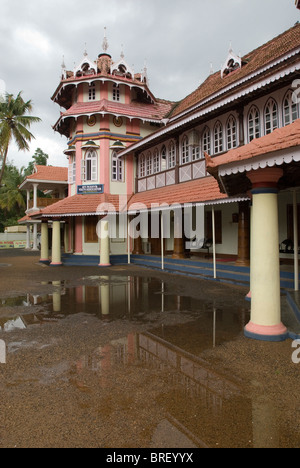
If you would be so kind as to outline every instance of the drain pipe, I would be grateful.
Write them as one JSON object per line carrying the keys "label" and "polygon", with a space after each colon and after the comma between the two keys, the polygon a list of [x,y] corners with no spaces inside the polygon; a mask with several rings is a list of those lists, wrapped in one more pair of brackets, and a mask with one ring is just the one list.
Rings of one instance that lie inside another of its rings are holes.
{"label": "drain pipe", "polygon": [[128,258],[128,265],[132,264],[131,263],[131,245],[130,228],[130,219],[128,214],[127,216],[127,240]]}
{"label": "drain pipe", "polygon": [[294,232],[294,279],[295,291],[299,291],[299,264],[298,259],[299,261],[298,246],[298,217],[297,196],[297,192],[295,189],[293,192],[293,218],[294,226],[293,224]]}
{"label": "drain pipe", "polygon": [[160,215],[161,219],[161,269],[163,270],[165,269],[164,264],[164,225],[163,214],[162,211]]}
{"label": "drain pipe", "polygon": [[215,223],[215,209],[213,204],[212,209],[212,226],[213,244],[213,261],[214,275],[214,279],[218,278],[217,277],[216,258],[216,242]]}

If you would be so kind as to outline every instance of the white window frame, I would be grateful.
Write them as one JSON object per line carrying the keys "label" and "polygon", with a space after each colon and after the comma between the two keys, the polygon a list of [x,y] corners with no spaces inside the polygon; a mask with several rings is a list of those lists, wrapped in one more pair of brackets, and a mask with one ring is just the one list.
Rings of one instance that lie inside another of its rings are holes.
{"label": "white window frame", "polygon": [[182,140],[181,145],[181,163],[182,165],[187,164],[190,162],[190,151],[189,140],[187,136],[185,135]]}
{"label": "white window frame", "polygon": [[75,155],[74,157],[70,157],[69,163],[68,174],[68,182],[70,185],[75,183],[76,181],[76,160]]}
{"label": "white window frame", "polygon": [[219,121],[217,121],[214,127],[214,154],[218,154],[223,152],[224,145],[223,142],[223,126],[221,122]]}
{"label": "white window frame", "polygon": [[206,153],[209,155],[211,155],[211,131],[209,127],[207,125],[204,129],[202,136],[202,146],[203,156],[205,152]]}
{"label": "white window frame", "polygon": [[265,131],[265,135],[272,133],[275,130],[279,128],[279,120],[278,105],[274,98],[269,98],[265,106],[264,113]]}
{"label": "white window frame", "polygon": [[236,118],[232,115],[230,115],[227,121],[226,128],[227,147],[227,151],[237,147],[237,122]]}
{"label": "white window frame", "polygon": [[91,83],[90,85],[89,83],[88,94],[88,100],[91,101],[95,101],[96,99],[96,85],[95,83]]}
{"label": "white window frame", "polygon": [[299,109],[298,104],[293,101],[293,92],[292,90],[288,90],[284,97],[283,102],[282,108],[283,112],[283,124],[284,126],[288,125],[292,123],[299,118]]}
{"label": "white window frame", "polygon": [[146,175],[146,158],[144,154],[144,153],[139,156],[139,178],[144,178]]}
{"label": "white window frame", "polygon": [[112,173],[111,177],[113,182],[124,182],[124,160],[120,158],[118,158],[117,152],[114,151],[112,154],[112,164],[111,169]]}
{"label": "white window frame", "polygon": [[85,157],[82,161],[82,181],[85,182],[97,182],[98,180],[98,154],[96,150],[91,149],[86,151]]}
{"label": "white window frame", "polygon": [[175,145],[174,141],[171,141],[169,145],[168,152],[168,158],[167,165],[168,169],[172,169],[175,168],[176,164],[176,143]]}
{"label": "white window frame", "polygon": [[147,177],[152,175],[153,173],[153,160],[151,152],[148,152],[147,156],[146,154],[146,175]]}
{"label": "white window frame", "polygon": [[113,101],[118,102],[120,102],[120,88],[118,84],[116,83],[114,83],[113,86]]}
{"label": "white window frame", "polygon": [[165,171],[167,168],[167,150],[165,145],[164,144],[161,150],[161,171]]}
{"label": "white window frame", "polygon": [[156,174],[160,172],[160,157],[158,149],[156,149],[154,150],[153,163],[153,173]]}
{"label": "white window frame", "polygon": [[261,134],[261,123],[260,112],[257,106],[253,105],[250,109],[248,115],[248,139],[249,143],[253,140],[257,138],[260,138]]}

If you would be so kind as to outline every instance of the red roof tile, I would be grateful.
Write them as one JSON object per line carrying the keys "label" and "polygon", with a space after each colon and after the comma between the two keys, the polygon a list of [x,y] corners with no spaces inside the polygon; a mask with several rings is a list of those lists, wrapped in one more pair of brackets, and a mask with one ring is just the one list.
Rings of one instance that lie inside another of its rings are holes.
{"label": "red roof tile", "polygon": [[67,215],[75,216],[84,215],[90,215],[107,211],[111,208],[117,212],[122,211],[126,211],[126,201],[127,203],[128,211],[135,210],[150,209],[154,203],[159,205],[166,204],[170,206],[175,204],[202,203],[219,200],[228,199],[227,195],[221,193],[217,183],[214,178],[210,177],[200,180],[196,180],[176,185],[139,193],[135,194],[130,197],[104,194],[100,195],[76,195],[63,200],[42,210],[39,214],[45,217],[51,217]]}
{"label": "red roof tile", "polygon": [[213,170],[220,166],[236,162],[244,161],[273,152],[290,148],[300,145],[300,118],[294,122],[294,123],[276,130],[270,134],[257,139],[252,140],[249,144],[233,149],[222,155],[212,158],[208,158],[207,163],[207,169]]}
{"label": "red roof tile", "polygon": [[300,43],[300,24],[296,22],[296,25],[282,34],[255,50],[249,53],[242,58],[243,67],[237,70],[222,79],[220,71],[208,77],[200,87],[180,102],[174,109],[171,118],[175,117],[191,108],[213,94],[218,92],[230,85],[253,73],[257,72],[258,70],[296,48]]}
{"label": "red roof tile", "polygon": [[35,180],[45,181],[68,182],[68,168],[64,167],[43,166],[37,165],[36,168],[36,172],[26,178],[26,179]]}
{"label": "red roof tile", "polygon": [[226,199],[228,197],[220,192],[218,184],[211,176],[200,180],[195,180],[179,184],[161,188],[135,194],[131,199],[129,203],[129,210],[135,209],[138,210],[138,204],[142,210],[145,205],[149,209],[152,204],[158,204],[160,205],[164,203],[170,206],[176,204],[202,203]]}
{"label": "red roof tile", "polygon": [[161,101],[155,104],[146,104],[135,102],[128,104],[124,104],[116,102],[111,102],[107,100],[103,100],[99,101],[93,101],[86,103],[76,103],[60,116],[65,117],[72,115],[92,114],[93,113],[97,114],[102,112],[138,118],[143,118],[151,120],[160,120],[166,116],[171,110],[173,104],[166,101]]}
{"label": "red roof tile", "polygon": [[67,214],[75,216],[78,215],[90,215],[102,212],[107,211],[111,208],[117,211],[122,210],[122,204],[127,202],[127,198],[121,197],[117,195],[99,194],[101,195],[77,195],[64,199],[42,210],[41,215],[48,217],[61,216]]}

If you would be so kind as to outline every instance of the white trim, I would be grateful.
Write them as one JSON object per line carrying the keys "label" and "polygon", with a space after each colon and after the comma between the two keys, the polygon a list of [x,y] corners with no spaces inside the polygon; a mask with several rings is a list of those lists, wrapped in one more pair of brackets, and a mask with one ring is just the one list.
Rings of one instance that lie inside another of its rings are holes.
{"label": "white trim", "polygon": [[219,176],[222,177],[229,175],[241,173],[268,167],[280,166],[284,164],[284,163],[289,164],[293,161],[298,163],[300,160],[300,146],[286,149],[256,157],[249,160],[242,161],[239,163],[235,161],[231,163],[222,165],[219,168]]}
{"label": "white trim", "polygon": [[[153,142],[154,145],[155,140],[165,135],[167,135],[171,132],[178,129],[186,124],[191,122],[212,112],[249,94],[270,84],[280,80],[284,77],[289,75],[300,69],[300,61],[298,64],[288,67],[284,70],[279,71],[276,73],[255,83],[246,89],[241,90],[230,96],[214,104],[208,105],[210,101],[220,96],[231,89],[233,85],[229,88],[224,88],[219,92],[211,95],[206,99],[198,103],[195,107],[188,110],[189,113],[196,109],[196,108],[207,104],[208,106],[189,116],[182,120],[177,120],[166,127],[150,135],[139,142],[132,145],[125,150],[120,152],[120,156],[125,156],[137,150],[144,145]],[[252,75],[249,75],[241,82],[249,80]],[[178,119],[184,114],[181,114],[175,117]],[[170,121],[171,123],[175,118]],[[297,49],[296,54],[299,49]]]}

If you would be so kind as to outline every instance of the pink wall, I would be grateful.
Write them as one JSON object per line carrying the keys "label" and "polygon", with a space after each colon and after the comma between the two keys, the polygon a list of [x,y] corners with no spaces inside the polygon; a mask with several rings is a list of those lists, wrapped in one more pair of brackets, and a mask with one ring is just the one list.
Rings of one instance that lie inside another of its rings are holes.
{"label": "pink wall", "polygon": [[83,251],[83,243],[82,228],[83,218],[81,217],[75,217],[75,253],[82,253]]}

